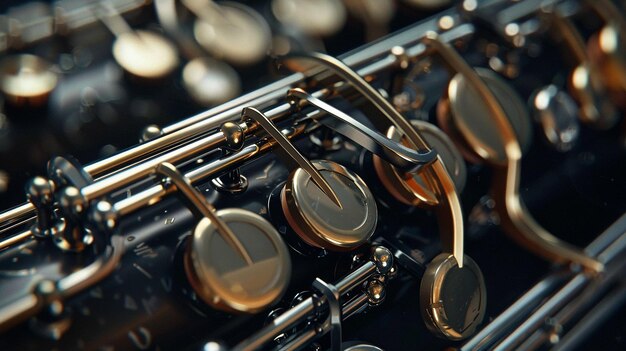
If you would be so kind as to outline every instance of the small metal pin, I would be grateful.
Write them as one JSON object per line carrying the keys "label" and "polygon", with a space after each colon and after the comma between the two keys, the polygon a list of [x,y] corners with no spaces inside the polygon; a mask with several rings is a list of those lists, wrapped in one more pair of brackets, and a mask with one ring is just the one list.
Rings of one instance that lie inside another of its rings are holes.
{"label": "small metal pin", "polygon": [[63,217],[56,226],[56,231],[54,243],[60,248],[65,251],[80,252],[93,243],[94,239],[92,232],[85,227],[85,221],[83,216],[88,207],[88,203],[81,193],[79,189],[73,186],[67,186],[61,190],[58,201]]}
{"label": "small metal pin", "polygon": [[140,142],[146,142],[156,138],[162,135],[162,131],[160,127],[154,124],[153,124],[146,126],[141,132],[140,138]]}
{"label": "small metal pin", "polygon": [[284,150],[289,161],[295,161],[299,167],[308,173],[314,183],[319,187],[321,191],[331,199],[338,207],[342,208],[341,202],[332,188],[316,168],[312,165],[310,161],[305,158],[270,120],[263,113],[256,109],[251,107],[245,107],[242,112],[242,118],[250,118],[259,124],[278,144],[282,150]]}
{"label": "small metal pin", "polygon": [[[222,151],[222,157],[226,157],[239,150],[243,147],[244,137],[244,131],[238,124],[231,122],[227,122],[222,125],[220,130],[224,136],[226,143],[221,149]],[[240,174],[239,167],[221,176],[212,180],[212,183],[217,190],[232,193],[240,193],[246,190],[248,186],[248,182],[247,178]]]}
{"label": "small metal pin", "polygon": [[215,208],[210,204],[202,194],[197,191],[186,177],[173,165],[169,163],[160,163],[155,170],[157,174],[168,178],[171,183],[176,186],[183,199],[187,202],[188,206],[194,213],[198,217],[207,218],[215,224],[218,232],[227,243],[246,261],[247,265],[253,264],[252,258],[241,242],[224,221],[217,216]]}
{"label": "small metal pin", "polygon": [[36,222],[31,229],[31,231],[35,237],[42,238],[49,237],[54,234],[54,228],[53,224],[55,220],[53,208],[54,202],[54,194],[55,188],[54,183],[43,177],[37,176],[30,180],[26,185],[26,193],[28,200],[32,203],[36,210],[37,216]]}

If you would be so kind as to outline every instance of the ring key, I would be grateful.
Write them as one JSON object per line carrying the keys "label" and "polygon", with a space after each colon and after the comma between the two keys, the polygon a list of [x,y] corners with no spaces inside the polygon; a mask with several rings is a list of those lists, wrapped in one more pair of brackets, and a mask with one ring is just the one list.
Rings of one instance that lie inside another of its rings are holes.
{"label": "ring key", "polygon": [[176,187],[183,200],[199,220],[185,254],[184,264],[187,277],[194,290],[203,301],[212,307],[229,312],[255,313],[267,307],[279,299],[287,287],[291,269],[291,263],[288,251],[279,234],[269,222],[257,214],[241,209],[233,208],[217,210],[192,186],[188,179],[169,163],[162,163],[156,167],[155,172]]}
{"label": "ring key", "polygon": [[[463,339],[474,333],[484,318],[486,303],[486,296],[483,276],[477,265],[468,257],[463,254],[464,237],[463,218],[457,193],[453,182],[439,158],[421,169],[426,173],[426,179],[437,204],[436,208],[439,221],[442,251],[427,267],[427,274],[422,280],[420,291],[420,299],[423,318],[425,323],[435,334],[453,340]],[[411,147],[430,150],[420,135],[379,93],[360,76],[341,61],[323,54],[316,53],[308,56],[290,55],[282,62],[293,67],[304,68],[303,61],[307,61],[332,71],[350,84],[375,106],[380,114],[372,117],[378,119],[372,121],[381,126],[390,124],[406,137]]]}

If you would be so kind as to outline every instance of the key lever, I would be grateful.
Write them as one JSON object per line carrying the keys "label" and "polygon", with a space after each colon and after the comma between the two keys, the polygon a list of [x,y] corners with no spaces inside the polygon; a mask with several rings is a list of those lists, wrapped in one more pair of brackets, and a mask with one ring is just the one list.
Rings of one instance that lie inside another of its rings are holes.
{"label": "key lever", "polygon": [[241,242],[224,221],[221,220],[215,213],[215,209],[206,199],[202,194],[197,191],[186,177],[172,164],[164,162],[158,165],[155,170],[158,175],[165,177],[174,185],[182,195],[181,196],[195,216],[208,219],[215,224],[218,232],[223,238],[246,262],[249,265],[253,264],[252,258]]}
{"label": "key lever", "polygon": [[326,116],[316,120],[359,144],[371,152],[377,155],[396,167],[403,172],[411,173],[419,171],[422,167],[431,163],[437,158],[437,152],[434,150],[427,150],[418,152],[387,138],[381,134],[373,130],[342,111],[323,101],[314,97],[303,90],[299,88],[289,89],[287,96],[291,104],[298,107],[297,101],[305,101],[326,112]]}
{"label": "key lever", "polygon": [[333,201],[338,207],[342,208],[341,202],[336,194],[328,183],[319,172],[293,145],[282,133],[263,113],[256,109],[251,107],[245,107],[242,112],[242,119],[250,118],[256,122],[275,140],[286,155],[286,161],[295,161],[296,164],[310,175],[312,181],[319,187],[321,191]]}

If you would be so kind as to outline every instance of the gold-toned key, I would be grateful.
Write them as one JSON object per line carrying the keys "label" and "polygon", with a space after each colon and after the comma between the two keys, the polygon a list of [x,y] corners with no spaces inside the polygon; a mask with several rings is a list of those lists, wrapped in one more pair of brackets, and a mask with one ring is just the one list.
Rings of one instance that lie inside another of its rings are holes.
{"label": "gold-toned key", "polygon": [[609,91],[614,102],[618,104],[622,109],[626,109],[626,18],[623,12],[609,0],[588,0],[584,2],[593,9],[604,22],[604,25],[601,30],[590,38],[587,44],[587,49],[590,60],[596,64],[603,79],[603,81]]}
{"label": "gold-toned key", "polygon": [[38,56],[27,54],[5,56],[0,62],[0,90],[8,102],[16,106],[23,107],[39,107],[46,104],[51,93],[56,86],[58,81],[58,76],[51,65],[42,58]]}
{"label": "gold-toned key", "polygon": [[[468,257],[463,254],[463,218],[455,185],[439,157],[433,162],[419,169],[425,173],[426,188],[433,194],[434,202],[433,208],[437,211],[443,253],[437,256],[428,266],[420,288],[420,299],[423,318],[429,329],[439,336],[454,340],[460,340],[473,334],[481,323],[484,317],[486,305],[486,293],[483,276],[478,266]],[[430,147],[408,121],[403,118],[378,92],[361,77],[342,62],[329,56],[317,53],[305,56],[289,55],[282,62],[290,68],[306,72],[319,72],[320,67],[330,70],[349,83],[378,110],[379,115],[369,117],[375,125],[391,125],[404,135],[410,148],[430,151]]]}
{"label": "gold-toned key", "polygon": [[281,200],[284,213],[288,222],[301,239],[309,245],[335,251],[350,250],[366,242],[373,235],[377,221],[377,208],[373,195],[360,177],[341,165],[330,161],[309,161],[301,154],[264,114],[253,108],[245,108],[242,113],[242,118],[251,118],[256,122],[278,143],[284,159],[288,164],[296,162],[291,165],[292,171],[281,193]]}
{"label": "gold-toned key", "polygon": [[252,212],[236,208],[216,210],[190,183],[174,166],[168,163],[162,163],[156,167],[155,172],[176,187],[181,197],[199,220],[194,230],[184,257],[185,270],[190,283],[200,298],[212,307],[230,312],[255,313],[267,307],[279,299],[287,287],[291,272],[291,263],[288,250],[277,231],[267,220]]}
{"label": "gold-toned key", "polygon": [[313,184],[311,176],[300,167],[291,173],[281,193],[281,200],[283,211],[288,222],[301,239],[311,246],[327,249],[333,251],[341,251],[350,250],[363,244],[372,236],[376,228],[378,213],[375,198],[363,180],[355,173],[335,162],[322,160],[312,162],[314,166],[333,189],[342,206],[338,207]]}
{"label": "gold-toned key", "polygon": [[574,25],[569,19],[563,17],[557,13],[551,12],[548,17],[555,30],[555,34],[562,38],[567,55],[574,58],[576,65],[572,70],[568,78],[568,86],[571,93],[580,106],[579,111],[580,118],[584,122],[601,129],[607,129],[613,126],[619,118],[619,113],[610,99],[605,83],[602,76],[602,68],[596,61],[591,60],[587,52],[583,38]]}
{"label": "gold-toned key", "polygon": [[[535,222],[526,209],[519,195],[519,186],[522,151],[521,140],[513,126],[520,117],[506,111],[503,107],[507,105],[498,99],[502,93],[494,93],[475,71],[448,45],[440,41],[435,33],[430,33],[424,39],[424,43],[441,57],[456,73],[448,88],[448,94],[452,107],[456,102],[465,101],[465,105],[450,108],[458,113],[452,113],[454,127],[473,153],[492,166],[494,173],[492,191],[504,230],[516,241],[533,252],[555,262],[562,263],[575,263],[594,272],[603,270],[603,264],[587,255],[581,250],[555,237]],[[476,113],[469,113],[467,101],[471,101]],[[484,122],[484,114],[479,111],[486,111],[489,120]],[[476,110],[476,106],[480,106],[481,110]],[[502,95],[511,94],[512,90]]]}
{"label": "gold-toned key", "polygon": [[189,95],[200,105],[209,106],[225,102],[234,98],[240,94],[241,88],[241,83],[239,75],[235,69],[225,62],[220,61],[207,55],[204,49],[199,46],[183,29],[184,25],[179,22],[175,0],[154,0],[157,15],[162,26],[168,35],[174,39],[182,54],[188,61],[184,66],[182,72],[182,82]]}
{"label": "gold-toned key", "polygon": [[113,56],[118,64],[127,72],[134,77],[147,81],[152,81],[161,79],[171,74],[178,65],[178,56],[175,46],[167,39],[161,35],[154,32],[142,30],[133,30],[120,14],[107,2],[103,1],[100,6],[95,10],[95,14],[116,37],[112,50]]}
{"label": "gold-toned key", "polygon": [[271,32],[269,26],[263,17],[250,7],[236,2],[223,2],[217,3],[211,0],[182,0],[182,2],[197,18],[194,25],[194,35],[197,41],[210,53],[216,58],[225,60],[237,65],[249,65],[257,62],[264,58],[268,52],[271,45]]}

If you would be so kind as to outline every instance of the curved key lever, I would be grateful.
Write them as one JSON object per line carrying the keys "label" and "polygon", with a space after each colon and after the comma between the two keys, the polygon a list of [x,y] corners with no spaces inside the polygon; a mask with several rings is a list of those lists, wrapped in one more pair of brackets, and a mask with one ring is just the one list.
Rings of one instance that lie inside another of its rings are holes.
{"label": "curved key lever", "polygon": [[390,139],[375,131],[340,110],[325,102],[311,95],[299,88],[289,89],[287,96],[291,103],[296,106],[296,100],[304,100],[327,113],[327,115],[321,118],[316,120],[328,127],[356,142],[371,152],[382,158],[403,172],[411,173],[419,171],[422,167],[435,161],[438,153],[434,150],[427,150],[422,152],[418,152]]}
{"label": "curved key lever", "polygon": [[[516,241],[532,251],[550,260],[560,263],[574,263],[579,264],[593,272],[601,272],[604,268],[603,264],[583,251],[557,238],[537,223],[529,213],[522,200],[519,192],[522,152],[519,142],[501,105],[493,94],[476,73],[467,63],[450,45],[440,41],[436,33],[430,32],[421,40],[427,47],[437,53],[442,60],[453,70],[463,75],[478,94],[489,110],[491,118],[505,149],[505,158],[502,162],[490,154],[485,154],[484,160],[492,165],[494,172],[493,191],[504,228]],[[484,146],[484,142],[477,137],[472,140],[468,139],[476,151],[480,149],[487,150]]]}
{"label": "curved key lever", "polygon": [[[380,113],[368,116],[372,122],[377,122],[388,125],[393,125],[401,134],[405,135],[411,147],[418,149],[431,149],[408,121],[375,89],[362,77],[343,62],[328,55],[319,53],[303,54],[292,53],[282,58],[281,62],[294,70],[302,72],[308,68],[326,69],[331,71],[346,81],[354,88],[377,109]],[[463,217],[460,202],[453,182],[443,164],[438,157],[430,165],[424,168],[426,175],[425,179],[429,186],[437,195],[439,203],[436,207],[438,214],[439,229],[441,237],[442,250],[453,255],[459,267],[463,267],[463,258],[464,234]]]}
{"label": "curved key lever", "polygon": [[168,178],[176,187],[183,196],[182,197],[188,204],[188,206],[197,217],[204,217],[209,219],[216,227],[218,232],[229,245],[237,252],[238,252],[245,261],[247,265],[253,264],[252,258],[241,242],[224,221],[221,220],[215,213],[215,209],[206,199],[202,194],[197,191],[186,177],[172,164],[165,162],[158,165],[155,170],[157,174]]}
{"label": "curved key lever", "polygon": [[278,144],[283,151],[285,151],[289,161],[295,161],[297,165],[309,174],[313,182],[319,187],[321,191],[331,199],[338,207],[342,208],[341,202],[336,194],[328,183],[310,161],[305,158],[270,120],[263,113],[256,109],[251,107],[245,107],[242,112],[242,119],[249,117],[260,125]]}

